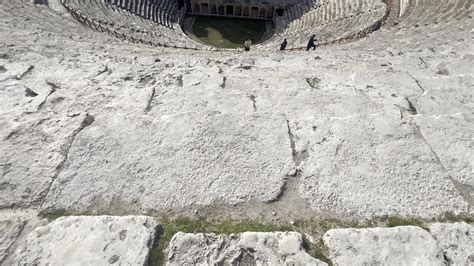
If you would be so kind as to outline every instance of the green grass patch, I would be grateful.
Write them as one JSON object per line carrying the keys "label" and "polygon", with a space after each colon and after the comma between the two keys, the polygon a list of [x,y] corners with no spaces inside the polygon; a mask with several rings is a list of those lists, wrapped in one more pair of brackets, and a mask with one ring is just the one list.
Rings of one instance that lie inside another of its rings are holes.
{"label": "green grass patch", "polygon": [[324,243],[322,238],[319,238],[319,240],[317,243],[313,244],[309,242],[310,248],[305,248],[308,253],[315,258],[327,263],[330,266],[334,265],[333,264],[328,255],[329,251],[327,247]]}
{"label": "green grass patch", "polygon": [[390,216],[392,217],[388,217],[386,226],[388,227],[407,226],[411,225],[412,226],[417,226],[426,229],[425,224],[422,220],[415,218],[403,218],[395,216]]}
{"label": "green grass patch", "polygon": [[242,48],[245,41],[250,38],[254,44],[261,40],[266,30],[265,22],[264,20],[244,19],[220,17],[212,17],[196,16],[193,26],[193,34],[203,42],[203,43],[220,48]]}
{"label": "green grass patch", "polygon": [[451,212],[447,212],[438,219],[439,221],[444,222],[448,222],[452,223],[459,222],[465,222],[471,224],[473,224],[474,222],[474,216],[462,215],[457,215]]}
{"label": "green grass patch", "polygon": [[94,215],[94,213],[90,211],[84,211],[76,212],[70,211],[63,209],[59,209],[49,212],[40,214],[50,222],[55,220],[61,217],[68,216],[90,216]]}

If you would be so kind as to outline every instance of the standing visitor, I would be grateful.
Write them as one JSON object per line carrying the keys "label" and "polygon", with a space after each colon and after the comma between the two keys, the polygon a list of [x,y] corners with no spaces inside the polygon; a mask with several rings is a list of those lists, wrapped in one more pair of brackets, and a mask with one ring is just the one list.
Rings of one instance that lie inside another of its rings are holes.
{"label": "standing visitor", "polygon": [[287,45],[287,41],[285,38],[284,41],[281,43],[280,48],[281,51],[285,50]]}
{"label": "standing visitor", "polygon": [[314,51],[316,47],[315,40],[316,42],[315,35],[312,35],[309,40],[308,42],[306,51],[309,51],[311,47],[312,48],[313,48]]}

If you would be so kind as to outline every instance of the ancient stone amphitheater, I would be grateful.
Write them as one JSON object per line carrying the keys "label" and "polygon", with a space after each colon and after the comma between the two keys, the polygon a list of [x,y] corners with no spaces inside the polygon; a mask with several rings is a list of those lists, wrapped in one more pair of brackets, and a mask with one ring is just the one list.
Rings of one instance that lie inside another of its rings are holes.
{"label": "ancient stone amphitheater", "polygon": [[[0,265],[161,265],[474,265],[474,78],[474,37],[471,0],[305,0],[274,19],[274,33],[248,51],[216,49],[195,41],[180,30],[187,10],[168,0],[0,0]],[[302,50],[310,34],[316,34],[319,46],[314,52]],[[283,38],[288,38],[288,51],[277,51]]]}

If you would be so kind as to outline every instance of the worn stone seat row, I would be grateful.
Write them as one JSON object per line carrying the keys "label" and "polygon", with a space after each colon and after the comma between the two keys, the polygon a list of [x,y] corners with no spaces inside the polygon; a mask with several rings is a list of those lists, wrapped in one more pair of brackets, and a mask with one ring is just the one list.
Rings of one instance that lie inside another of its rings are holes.
{"label": "worn stone seat row", "polygon": [[[7,249],[0,249],[0,261],[15,264],[62,264],[66,262],[74,264],[100,265],[117,263],[121,265],[146,265],[151,254],[158,251],[152,249],[161,241],[156,233],[159,224],[150,216],[70,216],[60,218],[48,224],[37,227],[30,233],[20,234],[28,220],[22,217],[14,217],[0,220],[0,227],[4,233],[4,245]],[[337,265],[370,265],[374,264],[393,265],[443,265],[447,264],[458,265],[470,265],[474,258],[474,226],[466,223],[433,223],[428,226],[430,231],[414,226],[403,226],[391,228],[339,229],[332,229],[326,232],[322,239],[328,250],[328,260]],[[303,235],[296,232],[246,232],[230,235],[207,234],[199,233],[195,234],[178,232],[173,237],[166,251],[168,255],[166,259],[166,265],[233,265],[237,264],[278,265],[327,265],[327,263],[310,255],[303,245]]]}
{"label": "worn stone seat row", "polygon": [[[277,18],[276,25],[276,34],[270,39],[258,47],[263,50],[272,49],[280,43],[284,37],[289,39],[289,48],[305,46],[304,45],[310,35],[314,34],[323,42],[335,40],[355,33],[359,30],[363,30],[384,16],[383,8],[379,5],[383,5],[381,1],[366,1],[359,0],[346,2],[336,1],[330,1],[310,3],[306,3],[290,7],[286,13],[282,18]],[[392,0],[389,18],[386,27],[392,27],[393,32],[406,28],[424,26],[452,21],[471,16],[472,12],[472,1],[466,0],[451,0],[447,1],[435,0],[414,0],[408,1],[408,5],[402,11],[400,8],[400,1],[396,0]],[[360,19],[359,16],[365,16],[367,19]],[[399,12],[403,12],[400,17]]]}
{"label": "worn stone seat row", "polygon": [[412,27],[425,26],[431,24],[442,23],[447,22],[452,20],[456,20],[469,15],[472,14],[472,1],[468,0],[413,0],[408,2],[406,9],[399,21],[399,24],[395,27],[398,29],[405,27]]}
{"label": "worn stone seat row", "polygon": [[309,36],[315,34],[320,41],[326,42],[344,37],[364,29],[373,24],[385,15],[386,6],[381,0],[358,0],[356,1],[330,1],[311,3],[304,6],[300,4],[290,7],[282,18],[277,18],[276,25],[276,34],[269,40],[260,46],[263,48],[276,46],[283,38],[292,39],[289,48],[304,46]]}
{"label": "worn stone seat row", "polygon": [[25,34],[31,34],[31,29],[35,28],[41,31],[47,28],[47,34],[51,37],[55,36],[60,37],[65,41],[76,39],[81,39],[81,42],[96,43],[101,43],[105,40],[108,42],[119,41],[106,35],[96,33],[85,27],[73,20],[65,18],[64,16],[45,5],[35,5],[29,0],[22,0],[18,1],[14,0],[0,0],[0,4],[2,5],[0,12],[3,13],[0,19],[14,18],[14,21],[6,21],[6,23],[13,23],[17,34],[21,34],[21,30],[25,30]]}
{"label": "worn stone seat row", "polygon": [[114,6],[128,11],[131,13],[153,21],[161,24],[168,27],[172,25],[175,21],[177,9],[177,3],[173,1],[153,0],[125,0],[127,1],[119,0],[105,0],[105,4],[108,6]]}
{"label": "worn stone seat row", "polygon": [[135,38],[162,44],[169,46],[175,46],[195,48],[203,48],[203,45],[200,44],[187,37],[181,30],[178,24],[172,22],[168,19],[164,19],[166,26],[136,15],[131,13],[125,9],[115,8],[112,6],[108,5],[102,0],[87,1],[79,0],[73,1],[66,1],[66,4],[72,6],[70,7],[81,12],[84,16],[97,22],[116,31]]}

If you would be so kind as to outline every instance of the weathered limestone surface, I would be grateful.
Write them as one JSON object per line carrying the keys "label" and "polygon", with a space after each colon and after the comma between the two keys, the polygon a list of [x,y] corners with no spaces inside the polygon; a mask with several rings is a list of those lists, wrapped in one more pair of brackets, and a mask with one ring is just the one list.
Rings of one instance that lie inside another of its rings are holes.
{"label": "weathered limestone surface", "polygon": [[104,216],[89,217],[85,216],[72,216],[61,218],[47,225],[37,228],[29,234],[27,240],[18,247],[14,256],[13,263],[24,265],[38,264],[43,265],[63,265],[69,262],[75,265],[106,265],[110,264],[125,265],[145,265],[149,251],[153,243],[157,224],[151,217],[141,216],[126,216],[122,217]]}
{"label": "weathered limestone surface", "polygon": [[288,175],[294,170],[286,122],[282,115],[258,113],[246,116],[211,114],[204,116],[189,114],[172,115],[158,118],[134,116],[121,114],[97,120],[94,124],[77,136],[69,153],[65,168],[57,178],[47,199],[47,204],[56,208],[90,208],[105,206],[128,204],[146,208],[160,209],[195,205],[208,205],[215,202],[234,204],[249,200],[268,202],[277,199]]}
{"label": "weathered limestone surface", "polygon": [[0,160],[2,164],[0,171],[2,179],[0,183],[0,208],[15,207],[25,207],[39,205],[45,197],[52,182],[62,168],[71,144],[76,134],[93,121],[87,114],[79,114],[73,118],[66,115],[58,115],[43,113],[27,115],[21,118],[11,120],[5,119],[9,115],[1,116],[0,121],[1,126],[0,133],[1,142],[0,149]]}
{"label": "weathered limestone surface", "polygon": [[[315,215],[363,217],[386,215],[436,217],[448,211],[456,213],[473,213],[472,149],[473,123],[472,28],[472,18],[464,17],[447,22],[396,29],[384,28],[361,40],[343,45],[320,48],[313,52],[222,52],[165,49],[125,42],[82,26],[68,16],[57,15],[59,1],[49,1],[54,9],[19,1],[3,0],[0,6],[0,176],[0,208],[28,208],[81,210],[94,209],[141,212],[145,209],[191,213],[202,207],[214,215],[248,216],[265,212],[264,218],[290,220]],[[292,218],[284,216],[294,203],[293,198],[300,203]]]}
{"label": "weathered limestone surface", "polygon": [[46,221],[38,217],[38,213],[33,210],[0,210],[0,265],[13,265],[12,256],[17,247],[23,242],[28,234],[35,228],[44,224]]}
{"label": "weathered limestone surface", "polygon": [[216,264],[223,265],[312,265],[327,265],[327,264],[312,257],[303,250],[302,245],[302,234],[294,232],[273,232],[271,233],[247,232],[236,235],[194,234],[188,234],[179,232],[173,236],[170,245],[167,265],[212,265]]}
{"label": "weathered limestone surface", "polygon": [[449,265],[474,265],[474,226],[466,223],[455,223],[451,224],[445,223],[434,223],[429,226],[430,232],[437,240],[439,246],[444,253]]}
{"label": "weathered limestone surface", "polygon": [[[0,262],[6,265],[73,261],[95,264],[121,263],[144,264],[153,238],[155,223],[147,217],[77,217],[63,218],[29,233],[43,222],[36,211],[61,209],[137,213],[148,211],[202,214],[243,218],[260,218],[285,222],[312,217],[373,217],[383,215],[435,217],[449,212],[474,215],[473,145],[474,119],[472,8],[470,1],[418,1],[415,14],[422,10],[423,16],[410,15],[401,19],[395,28],[385,27],[366,38],[342,45],[323,47],[313,52],[287,51],[277,53],[253,49],[249,52],[219,52],[167,49],[123,41],[83,26],[67,14],[59,0],[51,0],[35,6],[31,1],[0,0],[0,216]],[[453,264],[473,264],[472,225],[431,225],[438,243],[422,229],[410,227],[389,229],[333,230],[325,235],[334,262],[341,264],[373,263],[390,264],[414,263],[435,265],[444,262],[441,253]],[[170,251],[170,263],[178,264],[210,251],[201,261],[282,262],[286,260],[320,264],[301,249],[301,236],[295,233],[244,233],[235,238],[228,236],[178,234]],[[25,209],[33,213],[7,214]],[[129,19],[119,14],[112,19]]]}
{"label": "weathered limestone surface", "polygon": [[387,228],[355,229],[337,229],[329,230],[323,237],[324,243],[328,246],[331,260],[335,265],[439,265],[445,265],[443,255],[441,251],[438,247],[435,239],[426,231],[418,227],[410,226],[401,226],[403,227]]}
{"label": "weathered limestone surface", "polygon": [[2,218],[0,221],[0,264],[1,264],[8,254],[10,249],[18,238],[22,231],[26,223],[26,221],[19,218],[7,219]]}
{"label": "weathered limestone surface", "polygon": [[411,215],[434,216],[441,211],[468,212],[468,205],[451,181],[443,167],[420,135],[417,127],[413,123],[390,117],[383,114],[376,114],[367,116],[357,115],[343,119],[333,119],[329,118],[309,120],[297,124],[295,134],[300,137],[298,145],[305,156],[301,168],[303,172],[303,183],[302,192],[315,210],[326,212],[334,211],[351,215],[379,216],[384,214],[397,215]]}
{"label": "weathered limestone surface", "polygon": [[471,116],[464,113],[442,116],[419,116],[415,118],[416,124],[419,128],[421,136],[429,146],[436,158],[446,171],[452,182],[462,194],[464,198],[471,206],[470,212],[473,213],[474,195],[474,128],[473,130],[474,121]]}

